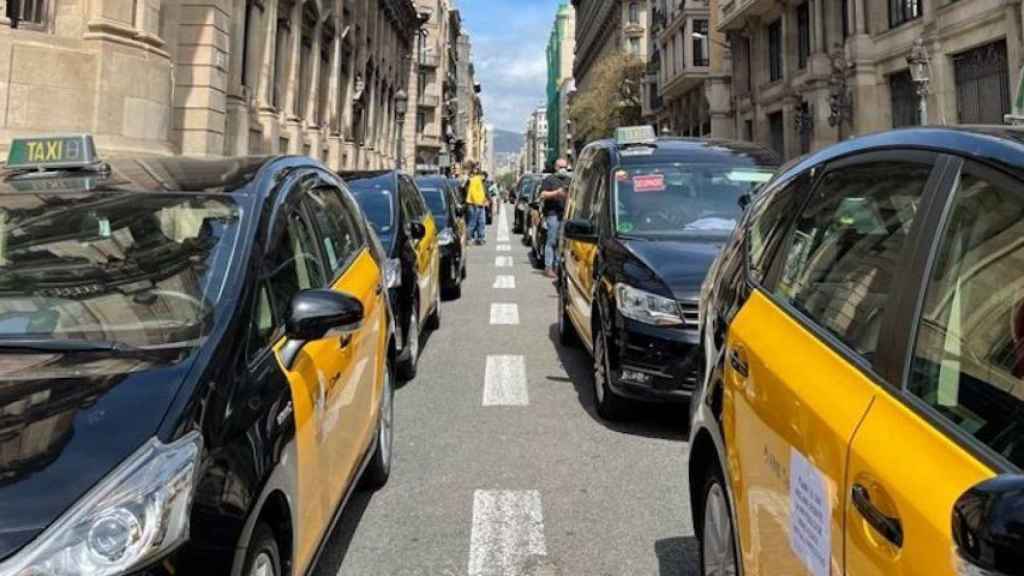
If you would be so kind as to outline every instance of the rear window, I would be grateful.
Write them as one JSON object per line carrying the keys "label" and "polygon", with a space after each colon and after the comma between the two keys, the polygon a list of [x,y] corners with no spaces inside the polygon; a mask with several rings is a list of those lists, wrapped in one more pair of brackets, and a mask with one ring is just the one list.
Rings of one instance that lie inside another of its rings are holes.
{"label": "rear window", "polygon": [[437,224],[441,227],[445,226],[447,222],[447,205],[445,195],[445,191],[435,188],[425,187],[421,187],[420,190],[425,200],[427,205]]}

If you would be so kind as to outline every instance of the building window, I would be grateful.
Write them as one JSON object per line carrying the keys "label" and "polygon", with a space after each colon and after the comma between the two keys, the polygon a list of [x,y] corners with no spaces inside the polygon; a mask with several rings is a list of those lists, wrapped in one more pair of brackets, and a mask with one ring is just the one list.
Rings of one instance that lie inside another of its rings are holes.
{"label": "building window", "polygon": [[769,80],[773,82],[782,79],[783,75],[782,33],[781,19],[780,19],[768,25],[769,76]]}
{"label": "building window", "polygon": [[628,20],[630,24],[639,24],[639,2],[631,2],[628,7]]}
{"label": "building window", "polygon": [[799,108],[799,114],[805,124],[798,125],[798,129],[800,137],[800,146],[801,154],[808,154],[811,150],[811,141],[813,130],[813,124],[808,122],[813,122],[809,103],[805,101],[801,101]]}
{"label": "building window", "polygon": [[629,49],[630,53],[637,56],[641,56],[640,39],[637,37],[630,37],[629,40]]}
{"label": "building window", "polygon": [[742,60],[744,63],[746,75],[741,81],[741,85],[745,94],[750,94],[752,90],[752,77],[753,71],[752,60],[751,39],[748,37],[743,37],[739,44],[740,49],[742,53]]}
{"label": "building window", "polygon": [[808,59],[810,54],[810,30],[809,7],[809,2],[805,2],[796,8],[798,40],[798,68],[802,70],[806,68]]}
{"label": "building window", "polygon": [[708,37],[708,21],[705,19],[695,19],[693,22],[693,65],[699,67],[705,67],[709,65],[708,51],[707,47]]}
{"label": "building window", "polygon": [[912,20],[919,18],[921,15],[921,0],[888,0],[889,4],[889,18],[890,28],[894,28]]}
{"label": "building window", "polygon": [[318,19],[314,3],[307,1],[304,7],[300,44],[299,69],[299,89],[296,95],[296,115],[304,119],[308,110],[309,97],[313,88],[312,84],[313,58],[314,58],[313,49],[314,35]]}
{"label": "building window", "polygon": [[272,71],[273,87],[273,105],[280,110],[284,106],[285,92],[287,83],[290,48],[290,14],[293,6],[283,2],[279,7],[280,17],[277,22],[275,42],[275,51],[274,66]]}
{"label": "building window", "polygon": [[43,26],[46,22],[46,12],[47,6],[45,0],[3,0],[4,7],[3,14],[10,22],[17,21],[19,25],[29,25],[29,27],[36,28]]}
{"label": "building window", "polygon": [[416,131],[421,134],[425,132],[427,123],[426,112],[421,110],[417,111],[416,122]]}
{"label": "building window", "polygon": [[892,128],[920,125],[918,102],[915,89],[909,69],[889,75],[889,83],[892,119]]}
{"label": "building window", "polygon": [[781,157],[785,157],[785,143],[783,114],[781,110],[768,115],[770,142],[770,147]]}
{"label": "building window", "polygon": [[1010,113],[1010,96],[1007,48],[1005,39],[955,55],[953,60],[957,99],[958,119],[960,124],[1003,124],[1004,115]]}
{"label": "building window", "polygon": [[750,118],[744,121],[744,140],[752,142],[754,140],[753,129],[753,122]]}
{"label": "building window", "polygon": [[677,37],[673,35],[672,42],[672,56],[671,58],[672,62],[671,71],[672,75],[678,74],[678,66],[679,62],[677,42]]}

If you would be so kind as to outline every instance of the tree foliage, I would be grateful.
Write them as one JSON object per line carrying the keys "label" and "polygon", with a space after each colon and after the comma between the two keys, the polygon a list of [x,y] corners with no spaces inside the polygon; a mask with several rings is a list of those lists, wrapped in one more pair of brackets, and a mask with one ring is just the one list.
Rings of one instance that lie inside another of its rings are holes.
{"label": "tree foliage", "polygon": [[591,72],[592,79],[587,88],[577,92],[569,108],[569,113],[576,139],[585,144],[595,140],[612,136],[617,127],[635,125],[642,123],[641,87],[646,68],[640,59],[632,55],[617,52],[605,56],[597,62]]}
{"label": "tree foliage", "polygon": [[507,172],[500,175],[497,180],[498,185],[504,189],[510,191],[514,188],[516,181],[515,174],[511,172]]}

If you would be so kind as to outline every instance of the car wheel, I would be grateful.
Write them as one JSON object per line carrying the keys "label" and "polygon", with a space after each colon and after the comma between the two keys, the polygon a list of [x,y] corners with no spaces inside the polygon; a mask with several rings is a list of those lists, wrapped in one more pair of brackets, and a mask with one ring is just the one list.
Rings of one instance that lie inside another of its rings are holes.
{"label": "car wheel", "polygon": [[627,400],[615,394],[609,386],[611,375],[610,359],[608,353],[606,336],[601,325],[599,317],[597,321],[598,326],[594,331],[594,351],[593,355],[594,369],[594,390],[595,404],[598,415],[604,419],[610,421],[621,420],[626,416],[628,408]]}
{"label": "car wheel", "polygon": [[406,341],[403,350],[403,356],[399,368],[400,377],[406,381],[411,380],[416,377],[419,352],[419,309],[418,298],[414,298],[406,335]]}
{"label": "car wheel", "polygon": [[247,551],[242,573],[246,576],[282,576],[278,544],[273,532],[266,522],[259,522],[255,528]]}
{"label": "car wheel", "polygon": [[557,291],[558,297],[558,316],[559,320],[558,324],[559,340],[562,345],[568,347],[577,345],[579,341],[574,325],[568,315],[565,291],[567,288],[567,279],[562,275],[560,283],[561,285]]}
{"label": "car wheel", "polygon": [[376,447],[374,455],[363,476],[363,487],[370,489],[379,489],[387,483],[391,470],[393,454],[394,408],[394,389],[391,363],[389,359],[385,365],[384,380],[379,417],[375,442]]}
{"label": "car wheel", "polygon": [[699,547],[701,572],[702,576],[736,576],[738,572],[738,563],[736,559],[735,532],[730,509],[721,472],[716,463],[705,479],[702,521],[702,528]]}
{"label": "car wheel", "polygon": [[441,324],[440,316],[441,306],[441,292],[440,285],[436,291],[435,302],[432,311],[425,324],[425,328],[432,331],[439,329]]}

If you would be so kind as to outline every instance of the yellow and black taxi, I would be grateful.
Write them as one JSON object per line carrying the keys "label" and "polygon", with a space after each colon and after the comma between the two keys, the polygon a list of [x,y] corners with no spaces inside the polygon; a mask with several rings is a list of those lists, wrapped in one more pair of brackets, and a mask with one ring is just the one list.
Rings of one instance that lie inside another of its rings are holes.
{"label": "yellow and black taxi", "polygon": [[[527,201],[525,209],[524,223],[521,240],[524,245],[530,248],[532,252],[537,227],[545,225],[542,209],[542,201],[540,197],[542,190],[544,180],[548,175],[544,173],[537,173],[534,178],[529,184],[527,191]],[[543,257],[539,260],[543,263]],[[536,259],[532,261],[536,264]]]}
{"label": "yellow and black taxi", "polygon": [[630,400],[687,402],[696,386],[702,366],[699,348],[698,295],[707,270],[742,215],[741,199],[771,177],[777,162],[773,153],[751,144],[711,140],[655,138],[651,127],[620,128],[616,139],[595,142],[582,151],[570,189],[564,224],[558,296],[559,335],[566,345],[580,338],[594,360],[594,394],[597,413],[605,419],[621,418],[629,413]]}
{"label": "yellow and black taxi", "polygon": [[527,227],[528,216],[533,195],[542,177],[536,174],[524,174],[517,182],[512,195],[512,201],[514,205],[514,209],[512,233],[517,234],[524,234]]}
{"label": "yellow and black taxi", "polygon": [[449,299],[458,299],[462,292],[462,283],[467,274],[467,263],[468,229],[465,218],[465,209],[461,204],[458,191],[451,187],[449,180],[442,176],[432,175],[417,177],[415,181],[433,217],[439,231],[438,238],[440,257],[442,295]]}
{"label": "yellow and black taxi", "polygon": [[439,229],[426,201],[411,177],[396,170],[348,172],[341,173],[382,244],[387,260],[385,267],[386,284],[401,343],[397,369],[400,379],[409,380],[415,378],[420,352],[420,339],[424,329],[433,330],[440,326],[442,276],[440,261]]}
{"label": "yellow and black taxi", "polygon": [[691,435],[689,488],[704,574],[812,574],[1017,575],[1024,571],[1024,133],[1003,127],[899,130],[848,141],[812,155],[781,173],[758,194],[707,284],[706,338],[717,349],[695,408]]}
{"label": "yellow and black taxi", "polygon": [[88,135],[14,140],[0,178],[0,429],[3,454],[0,470],[0,574],[15,576],[228,574],[239,575],[297,575],[309,572],[342,507],[359,481],[378,487],[388,479],[391,459],[394,352],[389,304],[382,292],[384,260],[357,206],[337,177],[309,158],[170,159],[162,158],[99,160]]}

